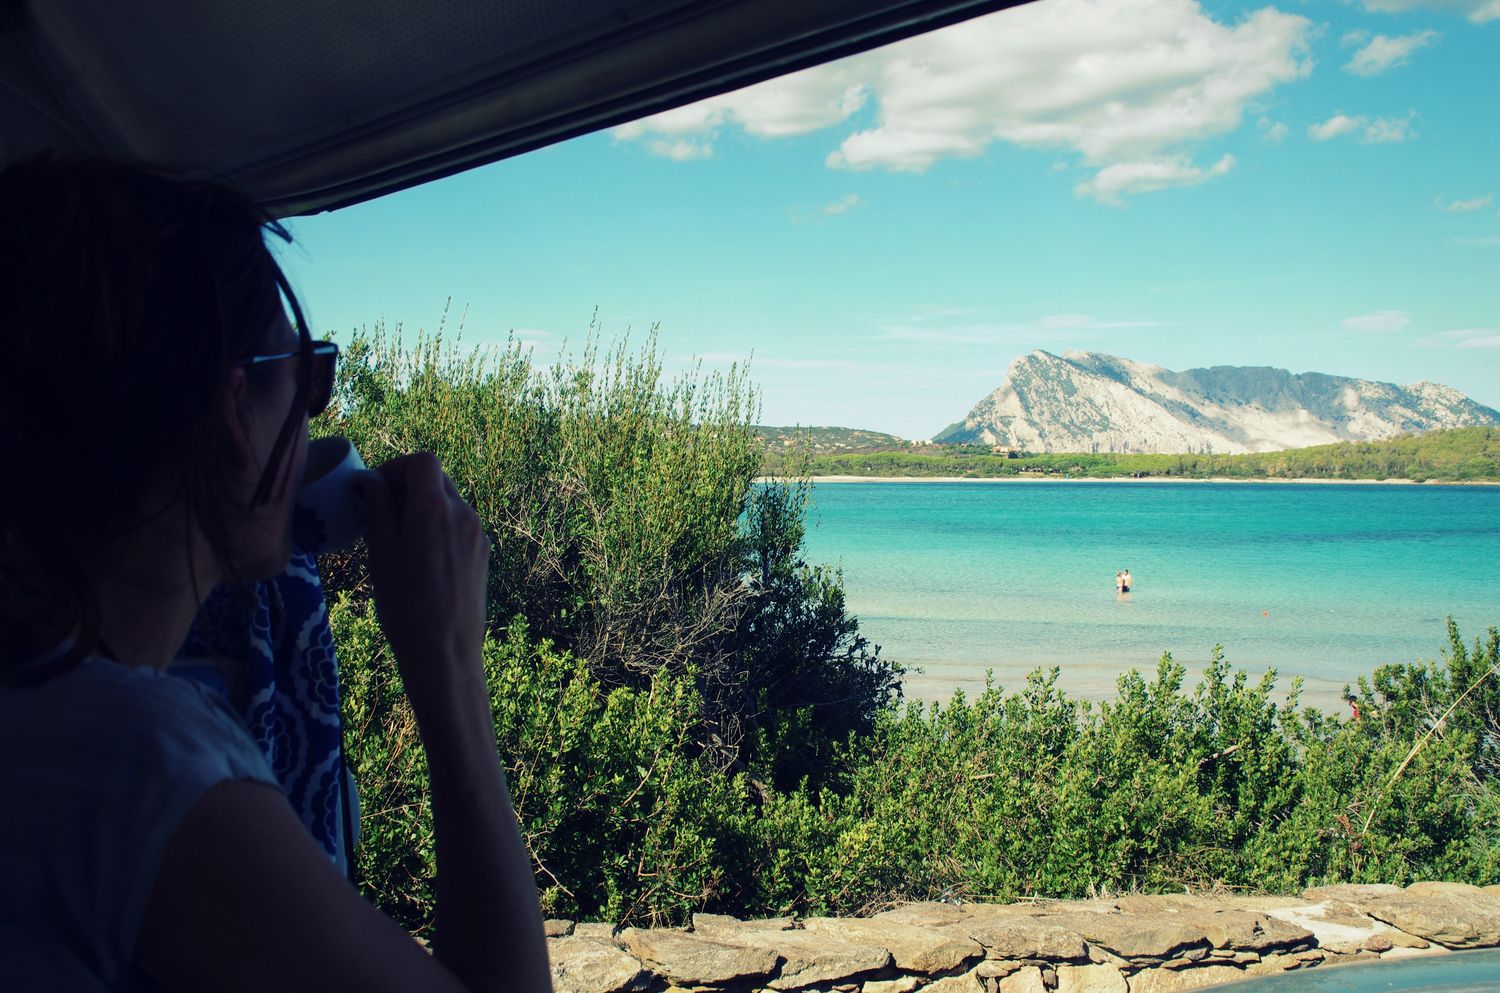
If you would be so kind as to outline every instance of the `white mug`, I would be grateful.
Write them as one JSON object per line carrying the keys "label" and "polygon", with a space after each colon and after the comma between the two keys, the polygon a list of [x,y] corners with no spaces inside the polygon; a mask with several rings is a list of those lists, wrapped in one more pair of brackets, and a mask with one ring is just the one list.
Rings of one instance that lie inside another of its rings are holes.
{"label": "white mug", "polygon": [[321,554],[345,549],[364,533],[366,522],[364,505],[355,488],[356,481],[368,471],[360,456],[348,439],[340,436],[329,436],[309,441],[303,480],[297,494],[295,530],[301,551]]}

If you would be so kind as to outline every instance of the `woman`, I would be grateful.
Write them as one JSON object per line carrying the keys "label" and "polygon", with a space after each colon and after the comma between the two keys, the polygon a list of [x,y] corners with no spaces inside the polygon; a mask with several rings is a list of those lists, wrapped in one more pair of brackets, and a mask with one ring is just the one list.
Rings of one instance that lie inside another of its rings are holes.
{"label": "woman", "polygon": [[0,863],[0,989],[25,990],[193,989],[544,990],[550,983],[535,887],[497,757],[480,658],[488,548],[478,521],[432,456],[418,453],[381,465],[365,486],[371,573],[378,611],[422,732],[431,772],[439,872],[433,956],[358,896],[292,812],[261,752],[224,699],[197,683],[165,675],[206,595],[221,583],[244,585],[279,574],[290,556],[292,496],[305,459],[308,418],[329,400],[335,352],[312,343],[288,284],[261,238],[265,220],[249,202],[219,187],[178,182],[116,164],[30,161],[0,172],[0,298],[10,310],[0,328],[0,455],[8,472],[0,491]]}

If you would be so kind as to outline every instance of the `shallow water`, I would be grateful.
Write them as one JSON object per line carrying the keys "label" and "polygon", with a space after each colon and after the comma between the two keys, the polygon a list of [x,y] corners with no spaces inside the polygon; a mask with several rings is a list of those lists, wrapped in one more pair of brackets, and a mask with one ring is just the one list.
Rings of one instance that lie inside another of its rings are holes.
{"label": "shallow water", "polygon": [[[841,483],[816,486],[807,539],[809,560],[842,566],[849,608],[886,655],[924,670],[907,678],[908,697],[945,700],[955,688],[982,688],[986,668],[1007,688],[1017,687],[1035,665],[1061,665],[1063,685],[1075,696],[1110,697],[1117,674],[1134,667],[1152,672],[1163,651],[1194,669],[1221,643],[1230,662],[1258,674],[1268,668],[1305,678],[1303,701],[1333,709],[1341,687],[1385,662],[1438,657],[1446,642],[1444,618],[1451,613],[1468,639],[1500,621],[1500,487],[1381,485],[1028,483]],[[1126,567],[1136,582],[1128,597],[1116,596],[1113,576]]]}

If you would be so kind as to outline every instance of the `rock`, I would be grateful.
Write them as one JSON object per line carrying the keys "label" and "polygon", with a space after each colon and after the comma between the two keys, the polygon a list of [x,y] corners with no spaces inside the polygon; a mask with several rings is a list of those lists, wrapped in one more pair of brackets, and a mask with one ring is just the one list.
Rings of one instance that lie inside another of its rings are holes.
{"label": "rock", "polygon": [[885,948],[872,944],[839,939],[836,935],[810,933],[805,931],[762,931],[752,935],[748,932],[743,940],[755,942],[755,946],[769,949],[781,962],[779,972],[767,985],[775,990],[791,990],[843,980],[857,981],[855,977],[883,969],[891,964],[891,955]]}
{"label": "rock", "polygon": [[1422,939],[1392,928],[1388,928],[1380,933],[1390,941],[1395,948],[1403,948],[1426,949],[1430,947],[1430,943]]}
{"label": "rock", "polygon": [[1332,898],[1317,904],[1304,905],[1309,908],[1321,908],[1319,912],[1324,919],[1332,923],[1339,923],[1358,928],[1368,928],[1377,923],[1354,904],[1344,900]]}
{"label": "rock", "polygon": [[986,959],[976,965],[974,970],[976,974],[982,981],[997,980],[1027,967],[1023,963],[1011,961]]}
{"label": "rock", "polygon": [[1089,951],[1081,936],[1075,931],[1048,923],[1041,923],[1046,919],[1019,917],[1003,921],[967,927],[968,936],[982,945],[988,957],[1004,959],[1043,959],[1055,961],[1070,961],[1087,959]]}
{"label": "rock", "polygon": [[1202,930],[1214,948],[1225,948],[1262,953],[1312,944],[1315,935],[1305,927],[1280,918],[1274,909],[1262,912],[1230,911],[1205,915],[1192,915],[1185,921]]}
{"label": "rock", "polygon": [[575,925],[573,932],[574,936],[594,938],[612,942],[615,935],[616,925],[608,922],[582,922]]}
{"label": "rock", "polygon": [[999,993],[1048,993],[1040,969],[1034,966],[1029,966],[1021,968],[1010,974],[999,979],[998,984],[994,989]]}
{"label": "rock", "polygon": [[1156,968],[1140,970],[1129,979],[1129,993],[1172,993],[1183,990],[1195,989],[1245,979],[1245,972],[1241,969],[1225,965],[1209,965],[1189,969],[1171,970]]}
{"label": "rock", "polygon": [[1230,949],[1215,949],[1210,952],[1208,964],[1224,962],[1242,966],[1251,963],[1259,961],[1261,956],[1255,952],[1237,951]]}
{"label": "rock", "polygon": [[1265,957],[1259,962],[1248,965],[1245,969],[1245,976],[1277,975],[1283,972],[1298,968],[1302,963],[1292,956],[1288,955],[1273,954]]}
{"label": "rock", "polygon": [[1467,883],[1443,881],[1420,881],[1409,884],[1406,888],[1406,893],[1420,895],[1449,894],[1461,897],[1476,897],[1484,898],[1484,890],[1477,886]]}
{"label": "rock", "polygon": [[922,993],[987,993],[974,971],[970,971],[961,975],[947,977],[939,979],[921,988]]}
{"label": "rock", "polygon": [[1097,945],[1087,945],[1087,952],[1089,960],[1095,964],[1109,964],[1117,967],[1124,966],[1129,964],[1127,960]]}
{"label": "rock", "polygon": [[1048,963],[1040,963],[1039,967],[1044,984],[1050,989],[1056,989],[1058,984],[1058,979],[1056,967]]}
{"label": "rock", "polygon": [[1092,945],[1098,945],[1122,957],[1133,961],[1170,959],[1193,946],[1209,947],[1210,943],[1204,929],[1173,919],[1176,915],[1141,916],[1122,914],[1081,914],[1053,916],[1052,921],[1080,934]]}
{"label": "rock", "polygon": [[1217,453],[1280,450],[1341,440],[1374,440],[1401,432],[1497,423],[1500,413],[1477,403],[1450,387],[1429,383],[1403,386],[1321,374],[1293,374],[1283,369],[1218,366],[1174,372],[1150,364],[1095,352],[1067,351],[1061,356],[1037,350],[1012,360],[999,387],[979,401],[962,420],[934,437],[940,443],[973,443],[1039,452],[1111,451],[1127,438],[1132,451],[1173,453],[1209,449]]}
{"label": "rock", "polygon": [[[1322,903],[1281,910],[1271,910],[1266,913],[1281,922],[1281,927],[1290,927],[1305,934],[1310,933],[1320,947],[1328,947],[1344,950],[1356,950],[1378,933],[1387,929],[1383,925],[1366,915],[1352,917],[1345,912],[1337,915],[1344,920],[1356,920],[1362,922],[1361,926],[1331,921],[1326,918],[1328,907]],[[1292,945],[1285,943],[1277,946],[1279,951]]]}
{"label": "rock", "polygon": [[838,940],[878,946],[888,950],[895,966],[902,971],[933,975],[955,970],[969,960],[986,954],[983,946],[968,938],[959,936],[950,929],[938,930],[890,921],[811,918],[803,923],[807,932],[834,937]]}
{"label": "rock", "polygon": [[1473,892],[1460,894],[1452,891],[1402,892],[1382,896],[1359,903],[1360,908],[1372,917],[1409,934],[1456,949],[1484,947],[1500,945],[1500,899],[1483,893],[1476,888]]}
{"label": "rock", "polygon": [[957,905],[942,903],[929,902],[909,904],[876,915],[870,920],[881,921],[889,921],[928,927],[940,927],[964,922],[966,915],[964,909]]}
{"label": "rock", "polygon": [[1335,899],[1358,905],[1369,899],[1394,895],[1403,892],[1400,887],[1389,884],[1335,884],[1305,889],[1301,895],[1304,900],[1314,903]]}
{"label": "rock", "polygon": [[1077,966],[1063,965],[1057,967],[1058,980],[1057,993],[1128,993],[1128,988],[1125,978],[1118,968],[1108,965],[1097,965]]}
{"label": "rock", "polygon": [[694,912],[691,916],[691,932],[696,933],[705,933],[710,930],[727,929],[735,928],[742,924],[740,920],[730,915],[699,913]]}
{"label": "rock", "polygon": [[564,937],[573,934],[575,922],[563,919],[546,919],[544,923],[544,935],[548,938]]}
{"label": "rock", "polygon": [[1303,964],[1313,964],[1321,962],[1325,957],[1325,953],[1320,950],[1315,949],[1294,953],[1294,957]]}
{"label": "rock", "polygon": [[768,948],[745,947],[675,931],[628,928],[619,934],[618,940],[626,949],[659,975],[680,986],[721,986],[745,979],[757,979],[768,976],[777,968],[778,955]]}
{"label": "rock", "polygon": [[911,993],[921,985],[921,980],[914,976],[904,976],[893,979],[887,980],[874,980],[866,981],[862,986],[862,993]]}
{"label": "rock", "polygon": [[707,937],[733,940],[739,936],[762,931],[782,931],[794,929],[796,923],[795,918],[785,917],[762,919],[742,920],[726,915],[694,913],[692,917],[692,933]]}
{"label": "rock", "polygon": [[613,993],[645,989],[653,978],[640,962],[608,941],[574,935],[549,939],[547,945],[554,987],[557,993]]}
{"label": "rock", "polygon": [[1381,958],[1380,954],[1367,951],[1358,951],[1341,955],[1331,953],[1324,958],[1323,965],[1337,965],[1350,964],[1362,961],[1375,961]]}
{"label": "rock", "polygon": [[1296,901],[1291,897],[1253,896],[1230,893],[1216,893],[1209,895],[1179,894],[1145,895],[1134,895],[1121,897],[1114,901],[1119,910],[1131,913],[1157,914],[1161,913],[1210,914],[1228,911],[1239,911],[1258,913],[1272,907],[1280,907]]}
{"label": "rock", "polygon": [[[1036,900],[1023,904],[1012,905],[1005,909],[1011,913],[1020,913],[1026,916],[1052,916],[1078,913],[1101,914],[1115,914],[1121,911],[1119,903],[1112,899],[1095,898],[1097,899],[1068,900],[1052,899]],[[971,905],[967,908],[972,916],[981,913],[981,905]]]}

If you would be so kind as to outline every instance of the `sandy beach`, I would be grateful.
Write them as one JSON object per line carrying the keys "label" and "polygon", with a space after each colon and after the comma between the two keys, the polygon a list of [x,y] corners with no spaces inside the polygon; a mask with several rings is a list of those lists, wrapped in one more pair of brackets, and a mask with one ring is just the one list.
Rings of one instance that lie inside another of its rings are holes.
{"label": "sandy beach", "polygon": [[[962,690],[971,701],[984,691],[987,670],[1006,694],[1024,691],[1027,673],[1037,668],[1048,669],[1050,665],[999,662],[980,667],[969,664],[952,664],[930,661],[911,664],[911,669],[901,682],[905,700],[922,703],[948,703],[956,690]],[[1155,666],[1148,664],[1111,664],[1081,659],[1073,663],[1056,663],[1061,670],[1057,686],[1071,698],[1096,703],[1117,699],[1117,681],[1124,673],[1135,670],[1150,684],[1156,676]],[[1299,701],[1302,706],[1320,709],[1328,713],[1347,713],[1343,697],[1344,686],[1355,683],[1355,678],[1327,677],[1278,668],[1278,679],[1272,697],[1278,704],[1286,701],[1295,677],[1301,680]],[[1183,660],[1188,669],[1182,690],[1190,694],[1202,678],[1203,663]],[[1240,668],[1249,673],[1252,685],[1260,679],[1268,667],[1261,665],[1247,665]]]}

